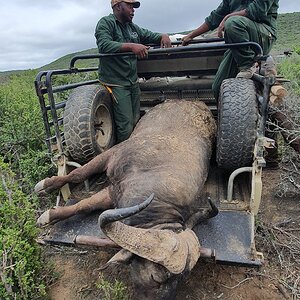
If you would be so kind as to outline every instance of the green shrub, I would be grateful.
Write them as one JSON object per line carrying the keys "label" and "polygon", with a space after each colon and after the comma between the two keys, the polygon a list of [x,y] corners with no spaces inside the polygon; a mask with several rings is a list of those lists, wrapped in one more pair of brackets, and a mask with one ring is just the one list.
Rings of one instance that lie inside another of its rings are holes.
{"label": "green shrub", "polygon": [[293,47],[293,51],[297,54],[300,55],[300,45],[297,45]]}
{"label": "green shrub", "polygon": [[14,175],[4,163],[2,158],[0,158],[0,253],[0,275],[1,279],[0,286],[0,299],[38,299],[45,294],[45,284],[43,283],[41,274],[42,270],[42,263],[40,259],[40,249],[35,241],[38,231],[35,222],[35,215],[36,201],[23,193],[17,184],[14,179]]}
{"label": "green shrub", "polygon": [[20,156],[20,159],[18,163],[19,169],[19,173],[22,176],[20,180],[22,183],[22,188],[24,192],[31,193],[33,187],[37,182],[46,177],[50,177],[56,173],[56,167],[51,162],[51,158],[49,154],[45,151],[34,150],[29,148],[28,151]]}
{"label": "green shrub", "polygon": [[96,284],[97,289],[101,290],[104,294],[104,297],[101,297],[101,299],[106,300],[129,300],[128,291],[125,285],[121,282],[117,280],[116,280],[112,283],[104,279],[103,274],[102,276],[100,273],[98,282]]}
{"label": "green shrub", "polygon": [[34,81],[37,71],[27,71],[18,74],[12,75],[9,81],[0,85],[0,154],[15,172],[18,178],[23,178],[23,187],[24,191],[30,191],[36,182],[52,173],[53,169],[45,144],[45,132],[39,102],[34,89]]}
{"label": "green shrub", "polygon": [[281,61],[281,62],[278,67],[278,70],[280,74],[291,81],[291,86],[296,94],[300,96],[300,55],[296,54],[294,54],[290,57],[288,57]]}
{"label": "green shrub", "polygon": [[40,109],[37,97],[34,90],[34,78],[35,72],[29,71],[18,75],[14,75],[9,82],[0,86],[0,128],[1,132],[0,141],[0,151],[7,159],[12,160],[19,157],[20,154],[26,152],[28,148],[35,149],[39,149],[43,147],[44,141],[44,127],[42,121]]}

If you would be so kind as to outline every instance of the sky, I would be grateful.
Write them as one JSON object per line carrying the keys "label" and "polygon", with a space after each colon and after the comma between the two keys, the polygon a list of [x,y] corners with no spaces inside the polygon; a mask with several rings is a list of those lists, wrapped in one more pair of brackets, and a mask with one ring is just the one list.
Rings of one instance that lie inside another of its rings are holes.
{"label": "sky", "polygon": [[[41,67],[67,54],[96,47],[94,35],[95,26],[100,18],[111,13],[110,0],[51,0],[47,1],[31,0],[0,0],[1,7],[0,14],[0,71],[30,69]],[[206,16],[219,5],[222,0],[141,0],[141,7],[135,10],[134,22],[140,26],[156,32],[173,33],[194,29],[203,23]],[[300,0],[281,0],[279,13],[300,12]]]}

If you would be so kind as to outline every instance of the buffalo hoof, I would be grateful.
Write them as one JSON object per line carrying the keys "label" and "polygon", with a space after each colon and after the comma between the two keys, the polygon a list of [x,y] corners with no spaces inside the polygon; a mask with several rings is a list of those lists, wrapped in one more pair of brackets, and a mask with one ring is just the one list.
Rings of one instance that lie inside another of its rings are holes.
{"label": "buffalo hoof", "polygon": [[37,225],[40,227],[50,224],[50,210],[45,211],[40,217],[39,217],[37,221]]}
{"label": "buffalo hoof", "polygon": [[35,193],[39,194],[44,193],[45,193],[44,187],[45,185],[45,179],[44,179],[40,181],[36,184],[34,189]]}

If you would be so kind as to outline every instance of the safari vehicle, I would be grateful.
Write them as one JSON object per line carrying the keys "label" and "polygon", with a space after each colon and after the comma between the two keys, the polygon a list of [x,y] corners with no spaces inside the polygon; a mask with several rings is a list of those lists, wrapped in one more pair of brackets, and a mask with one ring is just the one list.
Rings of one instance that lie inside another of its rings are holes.
{"label": "safari vehicle", "polygon": [[[261,75],[269,58],[262,55],[262,48],[256,43],[225,44],[221,39],[204,39],[185,47],[178,46],[180,42],[174,43],[174,47],[167,49],[151,48],[147,59],[138,61],[138,72],[142,94],[141,99],[141,113],[145,114],[152,107],[169,99],[186,99],[204,101],[210,108],[218,124],[216,150],[211,161],[209,177],[206,183],[204,192],[218,205],[219,213],[216,217],[198,225],[194,229],[204,249],[202,257],[213,260],[217,263],[259,267],[263,261],[263,255],[255,248],[255,217],[258,213],[261,199],[262,187],[262,169],[266,164],[263,156],[265,147],[272,147],[272,141],[267,139],[264,135],[268,109],[270,87],[275,83],[276,77]],[[88,74],[97,71],[97,66],[89,68],[77,68],[76,63],[80,60],[88,60],[111,55],[133,55],[129,53],[118,53],[75,56],[71,61],[69,69],[42,71],[37,76],[35,84],[45,126],[47,146],[58,169],[58,175],[63,175],[85,163],[101,152],[113,146],[115,142],[111,94],[95,80],[80,81],[81,74]],[[52,244],[100,246],[102,234],[97,224],[97,213],[86,216],[78,215],[55,224],[47,234],[42,237],[43,242]],[[261,70],[250,79],[228,79],[223,82],[218,103],[214,98],[212,92],[212,82],[225,51],[241,47],[252,47],[257,54],[256,58]],[[79,77],[78,82],[65,85],[57,85],[58,78],[70,74]],[[60,191],[57,203],[64,200],[69,204],[70,188],[67,184]],[[83,189],[89,190],[93,189],[93,182],[85,182]],[[61,95],[65,95],[66,91],[71,91],[66,101]]]}

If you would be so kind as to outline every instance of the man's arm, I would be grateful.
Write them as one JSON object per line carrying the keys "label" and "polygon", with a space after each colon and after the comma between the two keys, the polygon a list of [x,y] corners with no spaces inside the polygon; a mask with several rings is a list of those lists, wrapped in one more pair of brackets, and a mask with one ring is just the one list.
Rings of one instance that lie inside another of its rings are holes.
{"label": "man's arm", "polygon": [[132,52],[137,55],[139,59],[147,58],[148,54],[148,50],[150,47],[142,44],[134,43],[122,43],[120,50],[120,52]]}
{"label": "man's arm", "polygon": [[118,42],[113,40],[113,33],[111,27],[105,20],[101,19],[98,23],[96,27],[95,35],[99,52],[101,53],[105,53],[128,52],[132,52],[142,59],[147,57],[149,47],[146,46],[141,44],[135,43],[124,43]]}
{"label": "man's arm", "polygon": [[135,24],[134,23],[135,28],[138,32],[142,44],[160,44],[161,48],[167,48],[171,47],[171,41],[168,34],[165,34],[153,32],[147,29],[143,28],[140,27]]}
{"label": "man's arm", "polygon": [[192,39],[198,36],[216,28],[217,28],[227,14],[230,13],[228,0],[223,0],[220,5],[216,9],[211,12],[209,16],[204,20],[206,21],[195,30],[188,34],[187,36],[183,37],[182,42],[183,45],[187,45]]}
{"label": "man's arm", "polygon": [[[123,43],[120,49],[121,52],[127,52],[129,51],[134,53],[141,59],[146,58],[148,55],[148,51],[150,47],[142,44],[130,43]],[[171,47],[171,42],[169,36],[166,34],[161,34],[161,36],[160,43],[162,48],[166,48]]]}
{"label": "man's arm", "polygon": [[113,40],[113,32],[112,28],[107,21],[103,18],[98,23],[96,27],[95,34],[96,42],[100,53],[114,53],[119,52],[122,45],[122,43]]}
{"label": "man's arm", "polygon": [[205,22],[195,30],[191,32],[187,35],[182,38],[182,44],[183,46],[188,45],[191,40],[196,37],[204,33],[205,33],[210,30],[209,25]]}
{"label": "man's arm", "polygon": [[[148,51],[150,47],[142,44],[132,43],[123,43],[120,49],[121,52],[126,52],[130,51],[134,53],[141,59],[146,58],[148,55]],[[162,48],[166,48],[171,47],[171,42],[169,36],[166,34],[159,34],[153,33],[149,31],[146,31],[153,37],[148,37],[148,43],[156,43],[158,38],[160,40],[160,44]],[[142,42],[145,42],[145,36],[143,40]]]}

